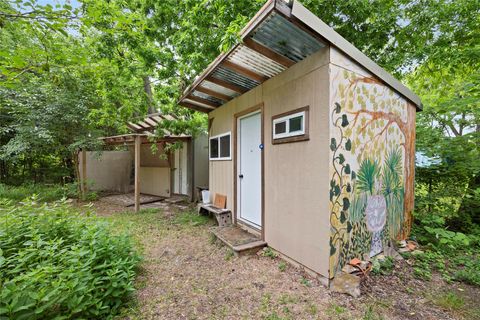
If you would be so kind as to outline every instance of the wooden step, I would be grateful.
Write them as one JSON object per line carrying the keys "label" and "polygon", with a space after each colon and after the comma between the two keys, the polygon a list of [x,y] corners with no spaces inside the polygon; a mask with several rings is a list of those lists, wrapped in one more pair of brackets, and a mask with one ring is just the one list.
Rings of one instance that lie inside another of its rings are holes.
{"label": "wooden step", "polygon": [[218,227],[212,228],[212,232],[215,236],[232,250],[236,256],[246,255],[251,254],[255,254],[259,250],[267,245],[267,243],[259,238],[259,237],[248,232],[242,229],[237,226],[227,226],[223,227]]}

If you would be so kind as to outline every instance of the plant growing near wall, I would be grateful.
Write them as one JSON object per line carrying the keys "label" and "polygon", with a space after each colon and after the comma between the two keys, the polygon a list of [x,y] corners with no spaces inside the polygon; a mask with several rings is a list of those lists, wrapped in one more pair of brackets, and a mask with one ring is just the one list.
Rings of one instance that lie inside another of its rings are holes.
{"label": "plant growing near wall", "polygon": [[115,315],[122,303],[132,293],[136,266],[140,258],[135,252],[130,238],[123,235],[114,235],[106,224],[91,217],[82,216],[70,207],[61,203],[39,206],[32,200],[22,206],[15,206],[10,202],[0,202],[0,319],[64,319],[79,318],[88,319],[99,318],[104,319]]}

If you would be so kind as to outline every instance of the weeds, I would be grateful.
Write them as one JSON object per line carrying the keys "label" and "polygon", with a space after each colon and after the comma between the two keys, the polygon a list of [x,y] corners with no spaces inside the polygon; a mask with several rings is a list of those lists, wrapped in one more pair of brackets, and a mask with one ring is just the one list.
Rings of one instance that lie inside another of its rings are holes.
{"label": "weeds", "polygon": [[279,255],[276,252],[269,247],[265,247],[267,248],[264,248],[261,254],[263,257],[267,257],[273,259],[274,259]]}
{"label": "weeds", "polygon": [[280,261],[278,265],[278,269],[282,272],[286,271],[287,267],[287,266],[286,262],[282,261]]}
{"label": "weeds", "polygon": [[92,217],[81,215],[71,208],[61,203],[40,206],[33,201],[17,207],[4,201],[0,206],[0,270],[0,318],[22,319],[85,318],[106,318],[118,312],[121,305],[134,290],[133,283],[136,267],[140,259],[134,250],[131,239],[124,235],[114,235],[108,224]]}

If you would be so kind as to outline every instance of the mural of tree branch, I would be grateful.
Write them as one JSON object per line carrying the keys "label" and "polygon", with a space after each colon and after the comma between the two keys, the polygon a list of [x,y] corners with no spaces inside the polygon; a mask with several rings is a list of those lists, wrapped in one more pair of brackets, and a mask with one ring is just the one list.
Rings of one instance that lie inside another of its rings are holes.
{"label": "mural of tree branch", "polygon": [[333,66],[332,71],[331,120],[331,136],[330,153],[331,157],[330,182],[330,223],[331,227],[330,248],[330,276],[334,276],[350,258],[372,256],[382,251],[384,246],[392,239],[403,239],[409,235],[411,224],[411,212],[413,208],[413,190],[415,142],[415,108],[388,87],[371,76]]}

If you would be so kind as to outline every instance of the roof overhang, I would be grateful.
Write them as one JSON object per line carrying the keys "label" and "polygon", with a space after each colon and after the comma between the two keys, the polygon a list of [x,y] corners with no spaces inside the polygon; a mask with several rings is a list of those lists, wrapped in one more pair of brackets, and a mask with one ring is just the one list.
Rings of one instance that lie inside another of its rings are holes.
{"label": "roof overhang", "polygon": [[133,133],[131,134],[127,134],[112,136],[104,137],[100,137],[99,140],[103,141],[107,145],[133,145],[135,142],[135,138],[140,137],[141,144],[154,144],[169,143],[173,143],[181,141],[187,141],[191,139],[191,136],[186,135],[178,136],[167,136],[160,138],[156,137],[152,134],[138,133]]}
{"label": "roof overhang", "polygon": [[420,98],[400,82],[370,59],[316,16],[297,1],[269,0],[245,27],[241,33],[241,42],[225,53],[220,54],[195,80],[185,91],[179,101],[180,105],[199,111],[208,113],[240,95],[252,89],[316,52],[328,44],[335,47],[354,60],[400,94],[416,105],[418,110],[422,109]]}

